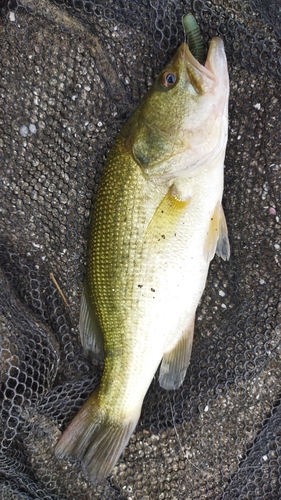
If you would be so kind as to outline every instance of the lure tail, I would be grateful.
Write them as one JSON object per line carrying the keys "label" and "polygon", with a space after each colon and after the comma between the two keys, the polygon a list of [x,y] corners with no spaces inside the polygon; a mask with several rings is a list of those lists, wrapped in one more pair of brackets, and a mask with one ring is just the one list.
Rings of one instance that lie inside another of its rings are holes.
{"label": "lure tail", "polygon": [[188,43],[190,50],[193,55],[198,61],[200,64],[204,64],[204,46],[201,35],[199,27],[194,16],[190,13],[184,16],[182,21],[183,23],[184,30],[188,37]]}
{"label": "lure tail", "polygon": [[139,411],[135,413],[134,417],[130,420],[115,420],[100,404],[98,397],[98,391],[95,391],[86,402],[65,431],[62,436],[55,449],[55,453],[58,458],[63,458],[71,456],[81,461],[83,467],[90,478],[94,483],[99,482],[108,476],[119,458],[123,450],[127,444],[135,428],[139,418]]}

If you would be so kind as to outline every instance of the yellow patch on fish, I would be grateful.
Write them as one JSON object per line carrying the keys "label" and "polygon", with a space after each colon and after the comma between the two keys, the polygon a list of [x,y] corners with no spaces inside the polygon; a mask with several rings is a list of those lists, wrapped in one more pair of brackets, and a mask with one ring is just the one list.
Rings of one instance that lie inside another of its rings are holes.
{"label": "yellow patch on fish", "polygon": [[157,208],[148,226],[144,239],[145,242],[149,241],[151,243],[157,244],[159,241],[171,238],[176,238],[177,234],[175,231],[176,229],[176,222],[183,218],[186,212],[186,210],[190,202],[190,197],[185,200],[181,200],[172,195],[170,189]]}

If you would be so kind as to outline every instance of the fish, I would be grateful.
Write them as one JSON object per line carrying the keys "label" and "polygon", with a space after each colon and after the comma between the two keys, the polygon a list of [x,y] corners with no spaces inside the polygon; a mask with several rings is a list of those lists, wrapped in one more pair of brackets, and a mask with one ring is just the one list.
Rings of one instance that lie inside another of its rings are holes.
{"label": "fish", "polygon": [[82,468],[93,483],[101,482],[110,474],[134,431],[140,416],[143,400],[158,369],[160,387],[175,391],[183,382],[190,361],[196,310],[205,286],[210,262],[216,254],[225,260],[229,259],[230,249],[226,222],[222,206],[224,161],[227,141],[229,82],[227,64],[223,41],[215,36],[210,43],[205,65],[201,65],[192,54],[186,42],[181,44],[172,59],[161,72],[132,115],[122,128],[108,156],[93,209],[88,248],[88,261],[81,303],[79,327],[82,345],[95,361],[103,360],[103,371],[100,383],[65,430],[56,446],[56,456],[62,458],[72,457],[81,462]]}

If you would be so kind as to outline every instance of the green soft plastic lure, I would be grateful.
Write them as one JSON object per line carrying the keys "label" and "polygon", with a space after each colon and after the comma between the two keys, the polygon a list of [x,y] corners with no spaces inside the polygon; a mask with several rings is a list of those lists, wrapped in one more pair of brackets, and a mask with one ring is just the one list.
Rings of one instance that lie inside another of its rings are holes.
{"label": "green soft plastic lure", "polygon": [[190,13],[184,16],[182,21],[183,23],[184,30],[187,35],[188,39],[189,48],[194,57],[203,65],[204,59],[204,47],[201,35],[200,29],[194,16]]}

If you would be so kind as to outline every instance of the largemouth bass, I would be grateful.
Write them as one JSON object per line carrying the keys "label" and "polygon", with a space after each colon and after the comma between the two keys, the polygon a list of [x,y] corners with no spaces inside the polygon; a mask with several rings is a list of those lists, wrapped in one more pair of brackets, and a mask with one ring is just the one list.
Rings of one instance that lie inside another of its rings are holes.
{"label": "largemouth bass", "polygon": [[144,397],[160,363],[159,385],[167,389],[176,389],[182,384],[190,359],[196,309],[205,286],[210,261],[216,253],[225,260],[229,258],[229,245],[226,224],[222,205],[224,157],[227,139],[229,83],[226,58],[222,39],[212,38],[204,67],[193,56],[185,43],[180,46],[172,60],[160,74],[134,113],[122,129],[109,155],[95,204],[92,218],[88,262],[80,313],[80,333],[84,348],[98,358],[104,357],[104,367],[100,385],[89,398],[63,434],[56,448],[57,455],[63,457],[70,455],[80,460],[92,481],[100,481],[109,474],[129,440],[139,419]]}

